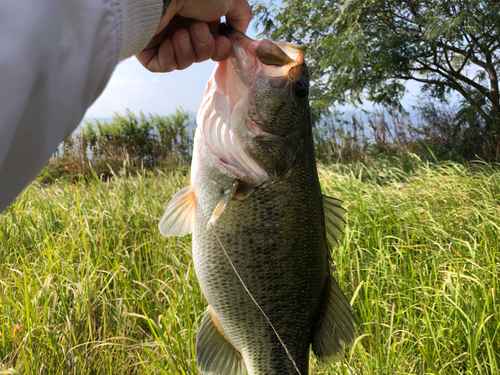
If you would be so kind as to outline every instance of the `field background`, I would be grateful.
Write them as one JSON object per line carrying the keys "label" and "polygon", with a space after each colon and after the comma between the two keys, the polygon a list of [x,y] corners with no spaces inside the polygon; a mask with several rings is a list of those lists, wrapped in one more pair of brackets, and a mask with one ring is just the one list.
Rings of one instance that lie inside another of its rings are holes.
{"label": "field background", "polygon": [[[105,181],[94,176],[74,183],[58,180],[48,185],[34,182],[0,217],[0,374],[198,374],[194,358],[195,333],[206,306],[193,271],[190,237],[166,239],[159,234],[157,225],[171,196],[189,183],[188,168],[182,168],[174,172],[140,171],[118,174]],[[337,280],[352,302],[356,318],[358,339],[343,361],[332,365],[319,364],[311,358],[311,374],[498,374],[500,366],[500,172],[498,167],[478,162],[464,165],[451,162],[428,164],[411,153],[390,162],[378,161],[320,165],[320,178],[324,193],[344,200],[347,209],[345,234],[333,254]]]}

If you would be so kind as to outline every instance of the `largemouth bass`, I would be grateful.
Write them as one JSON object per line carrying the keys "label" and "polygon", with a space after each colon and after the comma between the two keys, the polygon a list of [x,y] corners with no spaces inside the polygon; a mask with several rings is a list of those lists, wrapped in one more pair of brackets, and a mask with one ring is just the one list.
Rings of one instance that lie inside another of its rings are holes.
{"label": "largemouth bass", "polygon": [[321,362],[335,361],[343,354],[342,344],[350,345],[354,339],[354,320],[349,303],[332,275],[331,250],[341,232],[344,211],[339,200],[322,195],[316,168],[308,93],[309,89],[308,72],[304,60],[305,47],[288,43],[254,40],[224,25],[220,30],[233,41],[233,53],[227,61],[219,63],[207,85],[204,100],[198,113],[191,173],[191,185],[178,192],[169,203],[159,226],[161,233],[168,236],[181,236],[192,232],[195,272],[209,305],[197,334],[196,359],[202,375],[237,375],[308,374],[310,348]]}

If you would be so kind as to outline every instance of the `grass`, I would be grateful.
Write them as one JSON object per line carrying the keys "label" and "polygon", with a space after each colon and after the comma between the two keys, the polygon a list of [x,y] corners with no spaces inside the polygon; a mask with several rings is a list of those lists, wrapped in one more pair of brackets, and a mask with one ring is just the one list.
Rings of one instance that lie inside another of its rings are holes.
{"label": "grass", "polygon": [[[190,251],[191,238],[165,239],[158,234],[157,225],[170,197],[189,182],[187,170],[167,174],[146,172],[130,177],[123,175],[106,182],[93,177],[83,184],[69,184],[63,181],[47,186],[34,183],[0,216],[0,374],[121,374],[197,374],[194,352],[195,334],[203,313],[205,303],[194,274]],[[489,165],[476,163],[466,167],[454,163],[429,165],[409,156],[406,163],[337,164],[320,167],[320,177],[325,193],[343,199],[348,210],[345,235],[333,255],[339,283],[353,303],[359,334],[355,345],[342,363],[323,365],[311,360],[311,374],[498,374],[500,366],[500,170]]]}

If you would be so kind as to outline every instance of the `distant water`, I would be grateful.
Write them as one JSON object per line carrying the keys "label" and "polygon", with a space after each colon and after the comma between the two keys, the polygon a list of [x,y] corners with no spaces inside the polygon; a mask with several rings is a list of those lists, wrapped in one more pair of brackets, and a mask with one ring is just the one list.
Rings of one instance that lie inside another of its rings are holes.
{"label": "distant water", "polygon": [[[342,110],[340,109],[338,114],[334,114],[332,117],[338,116],[344,120],[350,120],[354,117],[358,120],[362,120],[366,123],[369,117],[377,113],[379,114],[383,113],[388,120],[392,117],[389,112],[385,110],[381,109],[373,109],[364,111],[360,109],[354,109]],[[405,117],[412,121],[418,119],[418,110],[412,109],[406,109],[407,114],[404,114]]]}
{"label": "distant water", "polygon": [[[85,127],[88,122],[89,122],[95,125],[98,120],[101,124],[105,122],[109,123],[113,121],[113,117],[100,118],[86,117],[80,122],[80,123],[75,131],[77,134],[79,129],[83,127]],[[189,117],[189,124],[187,128],[188,132],[190,130],[195,130],[196,128],[196,113],[191,113]],[[149,119],[152,117],[148,114],[145,118]],[[164,116],[160,116],[163,117],[168,117],[171,115],[166,115]],[[125,114],[121,114],[119,115],[123,115]],[[135,112],[134,115],[136,115]]]}
{"label": "distant water", "polygon": [[[378,116],[382,113],[387,124],[391,129],[393,124],[391,114],[387,111],[380,108],[372,108],[368,110],[357,109],[352,107],[343,108],[341,107],[333,112],[335,113],[323,119],[322,123],[328,129],[336,128],[342,125],[348,128],[351,128],[353,123],[353,117],[360,126],[358,130],[365,134],[366,137],[371,138],[371,130],[369,126],[369,119],[377,114],[376,120],[381,118]],[[106,122],[109,123],[114,119],[112,117],[100,118],[94,118],[86,117],[77,128],[74,133],[78,133],[81,128],[88,122],[95,124],[98,121],[102,123]],[[420,120],[418,110],[413,109],[407,109],[407,113],[399,116],[402,116],[414,124],[418,126]],[[196,130],[196,113],[191,113],[189,117],[189,124],[187,128],[189,136]],[[148,114],[145,118],[151,118]],[[318,128],[322,128],[321,124],[319,124]],[[157,133],[154,129],[152,133]]]}

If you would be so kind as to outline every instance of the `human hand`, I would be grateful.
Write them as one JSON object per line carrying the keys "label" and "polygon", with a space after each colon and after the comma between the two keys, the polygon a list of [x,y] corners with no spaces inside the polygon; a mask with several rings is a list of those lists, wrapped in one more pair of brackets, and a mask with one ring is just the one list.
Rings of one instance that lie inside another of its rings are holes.
{"label": "human hand", "polygon": [[251,6],[244,0],[172,0],[160,22],[156,34],[145,49],[136,55],[137,59],[149,70],[153,72],[168,72],[185,69],[194,63],[211,59],[215,61],[222,61],[229,57],[232,46],[228,38],[219,34],[218,29],[220,22],[220,17],[225,16],[228,24],[240,31],[245,33],[252,16]]}

